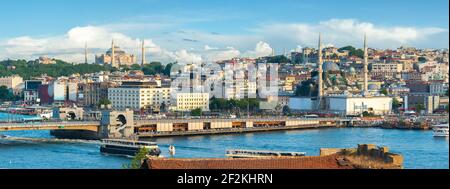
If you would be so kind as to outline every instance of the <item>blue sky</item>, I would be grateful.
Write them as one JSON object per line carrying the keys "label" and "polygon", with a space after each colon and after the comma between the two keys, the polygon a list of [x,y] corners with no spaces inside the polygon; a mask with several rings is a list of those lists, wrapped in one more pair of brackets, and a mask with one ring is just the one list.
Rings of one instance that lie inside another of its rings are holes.
{"label": "blue sky", "polygon": [[[71,42],[79,40],[67,36],[73,28],[85,29],[89,27],[102,34],[118,38],[119,44],[130,51],[135,51],[133,41],[144,39],[149,43],[150,56],[160,59],[187,56],[199,58],[211,57],[221,53],[245,56],[264,54],[270,48],[274,48],[279,54],[285,49],[292,50],[299,47],[315,45],[315,33],[322,32],[324,36],[324,43],[335,46],[350,45],[358,46],[362,33],[368,33],[370,45],[376,48],[394,48],[404,44],[424,48],[448,48],[449,0],[366,0],[362,1],[352,0],[333,1],[287,0],[217,0],[213,1],[193,0],[136,0],[132,1],[102,0],[89,1],[85,0],[41,0],[37,1],[21,0],[13,1],[3,1],[0,13],[0,50],[6,48],[7,54],[0,54],[0,58],[11,57],[32,57],[43,54],[61,55],[76,59],[77,46],[57,47],[52,43]],[[94,39],[85,39],[92,45],[93,51],[100,51],[108,45],[105,41],[107,36],[98,37]],[[90,30],[81,34],[88,35],[94,30]],[[22,52],[14,53],[14,49],[21,49]],[[215,52],[202,52],[208,49]],[[51,49],[42,45],[53,46]]]}

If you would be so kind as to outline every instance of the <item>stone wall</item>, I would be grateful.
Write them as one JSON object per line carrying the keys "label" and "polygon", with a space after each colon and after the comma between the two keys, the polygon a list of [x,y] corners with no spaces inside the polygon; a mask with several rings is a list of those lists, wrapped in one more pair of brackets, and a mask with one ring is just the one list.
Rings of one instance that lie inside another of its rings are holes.
{"label": "stone wall", "polygon": [[400,166],[403,164],[403,158],[400,154],[390,153],[388,147],[379,147],[373,144],[359,144],[357,150],[357,155],[361,155],[371,157],[371,158],[383,160],[386,164],[387,163]]}
{"label": "stone wall", "polygon": [[371,159],[378,160],[391,165],[401,167],[403,163],[403,157],[402,155],[389,152],[389,148],[387,147],[379,147],[373,144],[359,144],[357,148],[321,148],[320,151],[320,156],[326,156],[334,154],[349,155],[363,156],[368,157]]}

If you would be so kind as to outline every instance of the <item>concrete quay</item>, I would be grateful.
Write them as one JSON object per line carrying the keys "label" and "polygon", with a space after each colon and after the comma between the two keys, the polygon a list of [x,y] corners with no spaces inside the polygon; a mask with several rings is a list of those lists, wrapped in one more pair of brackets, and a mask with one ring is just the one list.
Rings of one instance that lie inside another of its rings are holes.
{"label": "concrete quay", "polygon": [[280,127],[272,127],[250,128],[233,128],[227,129],[205,130],[189,131],[167,132],[158,132],[138,133],[137,137],[142,138],[148,138],[165,137],[184,136],[207,135],[229,134],[244,133],[258,132],[279,131],[290,130],[309,129],[326,128],[335,127],[337,126],[323,125],[324,126],[318,125],[298,125],[300,126]]}

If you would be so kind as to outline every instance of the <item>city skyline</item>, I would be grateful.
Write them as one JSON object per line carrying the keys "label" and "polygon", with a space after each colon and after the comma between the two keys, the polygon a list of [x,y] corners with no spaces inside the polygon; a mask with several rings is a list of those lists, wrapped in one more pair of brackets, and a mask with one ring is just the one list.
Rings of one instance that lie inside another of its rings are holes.
{"label": "city skyline", "polygon": [[[89,47],[88,61],[93,62],[95,54],[104,53],[109,47],[113,38],[121,48],[140,57],[142,39],[146,43],[147,61],[181,61],[192,62],[222,60],[234,57],[256,57],[270,55],[274,49],[277,54],[303,47],[314,47],[319,33],[322,32],[324,47],[332,45],[338,47],[349,45],[362,48],[363,33],[367,33],[370,48],[396,48],[403,45],[421,48],[448,48],[448,1],[433,1],[410,4],[406,1],[384,2],[360,2],[350,1],[337,3],[329,1],[323,1],[314,3],[306,1],[288,1],[281,3],[273,1],[220,2],[208,3],[202,1],[178,2],[180,1],[164,2],[155,0],[135,1],[127,6],[101,1],[90,3],[82,1],[64,3],[49,1],[21,3],[17,2],[9,2],[5,4],[8,9],[0,14],[2,17],[11,18],[0,21],[3,26],[14,25],[15,30],[0,30],[0,59],[33,59],[39,56],[47,56],[74,62],[85,62],[85,44]],[[18,14],[26,10],[26,15]],[[47,20],[42,22],[35,20]]]}

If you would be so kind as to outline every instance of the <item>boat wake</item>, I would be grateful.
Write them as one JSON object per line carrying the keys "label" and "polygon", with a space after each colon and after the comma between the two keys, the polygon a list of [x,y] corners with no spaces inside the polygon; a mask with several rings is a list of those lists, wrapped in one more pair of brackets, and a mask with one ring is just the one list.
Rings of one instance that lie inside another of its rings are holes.
{"label": "boat wake", "polygon": [[50,143],[75,143],[94,144],[99,144],[102,143],[98,140],[92,140],[74,139],[65,139],[47,138],[33,138],[19,137],[15,137],[3,135],[1,137],[0,135],[0,139],[14,141],[29,141],[33,142]]}

